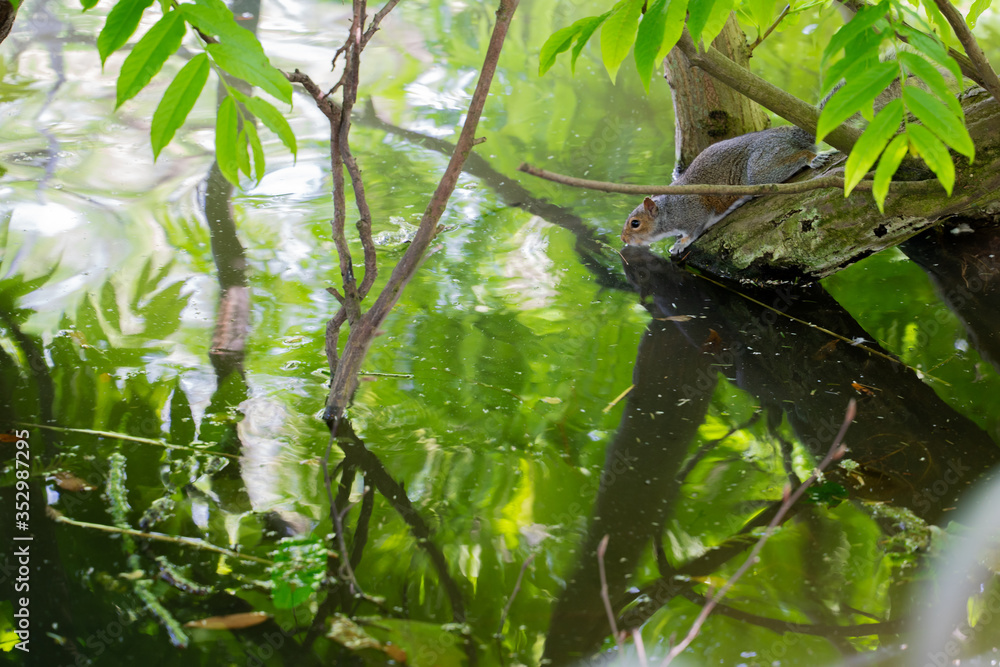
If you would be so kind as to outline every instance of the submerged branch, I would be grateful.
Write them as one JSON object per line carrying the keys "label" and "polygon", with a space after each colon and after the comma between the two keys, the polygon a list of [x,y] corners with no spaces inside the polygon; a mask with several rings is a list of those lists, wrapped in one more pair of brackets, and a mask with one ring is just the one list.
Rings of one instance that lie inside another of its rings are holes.
{"label": "submerged branch", "polygon": [[50,517],[56,522],[83,528],[124,535],[185,546],[221,554],[233,558],[273,566],[274,561],[245,554],[211,544],[201,539],[140,531],[132,529],[80,521],[65,517],[52,508],[48,508]]}
{"label": "submerged branch", "polygon": [[[844,189],[844,177],[830,175],[797,182],[774,184],[743,185],[703,184],[675,185],[645,185],[623,184],[584,179],[564,175],[538,168],[523,162],[518,170],[543,179],[574,187],[612,193],[640,195],[681,194],[700,195],[730,195],[749,196],[793,194],[822,189]],[[889,187],[896,192],[927,192],[937,187],[937,180],[923,180],[919,181],[893,181]],[[874,181],[863,180],[855,186],[854,191],[871,191]]]}

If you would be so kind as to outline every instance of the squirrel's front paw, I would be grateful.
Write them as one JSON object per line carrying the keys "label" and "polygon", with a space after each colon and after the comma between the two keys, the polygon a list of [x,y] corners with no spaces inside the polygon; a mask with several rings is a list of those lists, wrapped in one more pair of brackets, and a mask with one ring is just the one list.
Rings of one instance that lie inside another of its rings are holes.
{"label": "squirrel's front paw", "polygon": [[686,236],[678,238],[670,249],[671,254],[676,256],[682,252],[692,243],[693,239],[689,236]]}
{"label": "squirrel's front paw", "polygon": [[837,159],[844,154],[834,148],[833,150],[825,151],[819,153],[809,162],[809,167],[814,170],[821,170],[833,164]]}

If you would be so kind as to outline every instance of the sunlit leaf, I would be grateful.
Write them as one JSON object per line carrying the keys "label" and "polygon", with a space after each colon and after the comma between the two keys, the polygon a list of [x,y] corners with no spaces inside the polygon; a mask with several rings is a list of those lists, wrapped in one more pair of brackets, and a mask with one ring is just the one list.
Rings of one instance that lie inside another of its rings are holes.
{"label": "sunlit leaf", "polygon": [[892,177],[898,168],[908,149],[908,138],[906,134],[900,134],[891,141],[884,151],[876,169],[873,186],[873,195],[880,212],[884,214],[884,204]]}
{"label": "sunlit leaf", "polygon": [[863,32],[871,28],[884,18],[889,8],[889,2],[884,0],[877,5],[862,7],[853,18],[836,32],[825,47],[821,59],[821,67],[825,68],[826,62],[835,55]]}
{"label": "sunlit leaf", "polygon": [[908,110],[929,129],[951,148],[964,155],[972,162],[975,154],[975,147],[967,129],[962,120],[954,114],[939,100],[934,95],[914,86],[904,86],[903,91],[903,100]]}
{"label": "sunlit leaf", "polygon": [[701,39],[703,30],[708,21],[714,7],[716,0],[689,0],[688,9],[688,17],[687,26],[692,38],[697,45]]}
{"label": "sunlit leaf", "polygon": [[267,101],[257,97],[251,97],[234,90],[233,93],[237,98],[247,109],[251,113],[262,121],[267,128],[276,134],[294,156],[297,152],[297,144],[293,131],[282,113]]}
{"label": "sunlit leaf", "polygon": [[986,10],[990,8],[992,0],[975,0],[970,9],[966,18],[966,22],[970,28],[975,28],[979,18]]}
{"label": "sunlit leaf", "polygon": [[661,44],[656,56],[655,61],[657,62],[661,61],[673,47],[677,44],[685,26],[685,20],[687,12],[688,0],[670,0],[667,10],[666,21],[666,26]]}
{"label": "sunlit leaf", "polygon": [[771,23],[775,15],[776,0],[749,0],[748,4],[750,12],[758,29],[758,34],[761,34]]}
{"label": "sunlit leaf", "polygon": [[253,154],[254,172],[253,176],[259,184],[265,172],[265,158],[263,150],[255,124],[252,120],[247,119],[244,125],[250,147]]}
{"label": "sunlit leaf", "polygon": [[823,95],[830,90],[843,79],[851,79],[877,62],[881,45],[889,36],[888,31],[878,32],[870,30],[861,33],[845,47],[845,55],[823,71]]}
{"label": "sunlit leaf", "polygon": [[[84,11],[91,9],[97,4],[98,0],[81,0],[81,5]],[[20,2],[18,1],[12,3],[16,9],[20,6]]]}
{"label": "sunlit leaf", "polygon": [[876,96],[884,90],[898,74],[898,65],[894,62],[885,62],[877,65],[848,82],[829,99],[820,116],[817,129],[817,141],[821,140],[831,131],[852,115],[866,107],[870,107]]}
{"label": "sunlit leaf", "polygon": [[907,125],[907,132],[910,139],[911,145],[928,166],[936,175],[950,197],[955,179],[955,168],[947,148],[944,143],[925,127],[918,125]]}
{"label": "sunlit leaf", "polygon": [[253,33],[237,23],[231,10],[220,0],[196,0],[196,4],[186,3],[178,5],[179,10],[183,12],[185,19],[204,33],[218,39],[222,42],[254,52],[255,56],[263,54],[263,48]]}
{"label": "sunlit leaf", "polygon": [[220,104],[217,117],[215,146],[216,150],[216,160],[222,173],[229,182],[239,187],[239,172],[237,152],[238,128],[238,111],[232,96],[226,96]]}
{"label": "sunlit leaf", "polygon": [[168,57],[178,50],[185,33],[185,23],[182,18],[180,12],[172,10],[165,14],[137,43],[123,63],[117,84],[116,107],[135,96],[159,71]]}
{"label": "sunlit leaf", "polygon": [[542,46],[539,56],[539,76],[543,76],[555,63],[557,55],[569,49],[574,38],[579,35],[582,28],[582,22],[592,20],[596,17],[590,17],[577,22],[570,26],[559,30],[552,34]]}
{"label": "sunlit leaf", "polygon": [[711,44],[714,39],[720,34],[731,12],[737,4],[738,0],[715,0],[701,33],[701,39],[706,45]]}
{"label": "sunlit leaf", "polygon": [[282,73],[272,66],[264,54],[235,44],[225,43],[207,44],[207,50],[217,64],[230,74],[260,88],[276,98],[288,104],[292,102],[292,86]]}
{"label": "sunlit leaf", "polygon": [[964,118],[964,113],[958,99],[952,91],[942,73],[928,61],[920,55],[909,52],[902,51],[896,56],[909,72],[916,76],[939,98],[945,103],[954,114],[960,118]]}
{"label": "sunlit leaf", "polygon": [[655,0],[647,9],[639,25],[634,48],[634,57],[641,82],[648,94],[651,76],[663,39],[666,26],[668,5],[670,0]]}
{"label": "sunlit leaf", "polygon": [[167,89],[153,116],[151,126],[151,141],[155,160],[163,148],[170,142],[178,128],[182,126],[204,87],[210,70],[210,63],[206,54],[202,53],[192,58],[178,73]]}
{"label": "sunlit leaf", "polygon": [[241,129],[238,134],[236,145],[236,149],[237,163],[239,171],[245,174],[249,177],[253,177],[251,170],[248,142],[247,135],[244,129]]}
{"label": "sunlit leaf", "polygon": [[[97,38],[97,48],[103,65],[109,55],[125,44],[135,31],[145,10],[152,4],[152,0],[119,0],[109,12],[105,24]],[[83,8],[88,9],[96,4],[96,0],[88,7],[85,3]]]}
{"label": "sunlit leaf", "polygon": [[903,102],[899,99],[895,99],[884,107],[875,117],[873,121],[866,129],[853,148],[845,164],[845,197],[849,194],[874,164],[892,137],[898,130],[903,118]]}
{"label": "sunlit leaf", "polygon": [[571,68],[575,73],[575,64],[584,47],[598,27],[611,15],[610,11],[602,15],[588,19],[584,19],[585,22],[580,32],[572,49],[571,56]]}
{"label": "sunlit leaf", "polygon": [[947,49],[936,36],[925,33],[906,25],[901,25],[897,27],[899,33],[907,38],[909,45],[925,55],[933,61],[946,68],[958,82],[962,82],[962,74],[957,62],[948,53]]}
{"label": "sunlit leaf", "polygon": [[638,30],[638,22],[644,0],[625,0],[621,6],[609,16],[602,26],[600,39],[602,59],[612,81],[616,80],[617,72],[622,62],[631,49]]}

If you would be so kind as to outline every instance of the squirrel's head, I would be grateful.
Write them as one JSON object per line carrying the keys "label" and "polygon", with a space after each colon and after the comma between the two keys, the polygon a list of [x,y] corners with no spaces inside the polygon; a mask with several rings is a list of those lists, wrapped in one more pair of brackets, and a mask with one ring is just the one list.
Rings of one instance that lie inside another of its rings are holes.
{"label": "squirrel's head", "polygon": [[669,202],[668,198],[663,198],[662,205],[658,205],[652,198],[646,197],[641,205],[637,206],[627,218],[621,236],[624,245],[647,245],[658,240],[674,236],[685,237],[686,231],[675,229],[665,229],[667,218],[672,217],[662,210],[662,206],[667,206]]}

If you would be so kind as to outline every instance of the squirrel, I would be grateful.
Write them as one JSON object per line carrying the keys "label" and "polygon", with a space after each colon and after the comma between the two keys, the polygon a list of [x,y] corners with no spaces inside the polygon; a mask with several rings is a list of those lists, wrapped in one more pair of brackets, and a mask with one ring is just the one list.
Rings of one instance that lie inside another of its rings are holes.
{"label": "squirrel", "polygon": [[[826,162],[827,155],[817,153],[814,136],[795,126],[783,126],[746,134],[713,144],[700,153],[674,182],[675,185],[697,184],[750,185],[783,182],[807,166],[817,167]],[[675,236],[679,238],[671,249],[672,254],[677,254],[712,226],[742,204],[750,200],[753,196],[723,195],[693,195],[670,194],[648,197],[629,214],[620,238],[627,245],[647,245],[658,240]]]}

